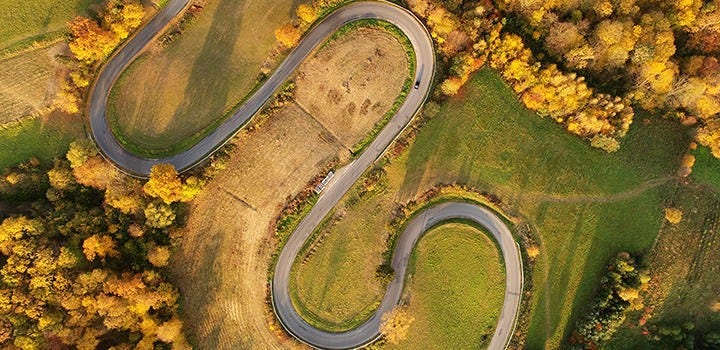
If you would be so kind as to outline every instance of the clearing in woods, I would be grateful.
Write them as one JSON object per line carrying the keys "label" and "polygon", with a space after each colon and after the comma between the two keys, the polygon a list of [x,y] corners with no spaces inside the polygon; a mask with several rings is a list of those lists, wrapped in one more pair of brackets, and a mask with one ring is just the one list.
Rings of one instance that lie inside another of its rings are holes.
{"label": "clearing in woods", "polygon": [[[226,168],[192,204],[189,220],[171,270],[176,284],[181,289],[185,305],[187,323],[196,345],[201,348],[250,348],[279,349],[294,345],[293,341],[280,341],[268,326],[269,310],[266,304],[269,262],[274,248],[273,222],[288,198],[299,192],[311,178],[322,173],[330,163],[349,159],[348,147],[360,141],[384,115],[386,110],[368,108],[367,113],[360,113],[359,108],[348,114],[348,103],[369,99],[373,105],[390,107],[404,86],[408,71],[405,49],[391,34],[375,29],[359,28],[331,42],[304,63],[298,74],[306,74],[306,66],[316,66],[321,58],[332,62],[328,69],[339,73],[332,79],[324,78],[324,92],[313,92],[317,85],[306,86],[310,79],[297,79],[296,92],[300,101],[309,96],[327,99],[322,116],[310,115],[302,104],[291,101],[269,116],[251,123],[253,131],[242,131],[234,142],[237,146]],[[365,68],[361,70],[343,71],[348,66]],[[328,90],[338,90],[339,96],[328,94]],[[342,87],[346,85],[352,86],[350,93]],[[346,123],[336,123],[339,118]],[[378,52],[385,56],[380,60]]]}

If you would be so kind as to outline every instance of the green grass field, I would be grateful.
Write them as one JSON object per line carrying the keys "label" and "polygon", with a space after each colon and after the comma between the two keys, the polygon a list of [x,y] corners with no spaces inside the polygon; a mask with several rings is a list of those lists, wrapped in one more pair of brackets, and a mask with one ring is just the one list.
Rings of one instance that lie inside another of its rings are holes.
{"label": "green grass field", "polygon": [[67,151],[69,143],[75,139],[83,136],[83,124],[78,120],[66,121],[55,113],[51,113],[46,121],[39,119],[24,121],[22,126],[0,131],[0,170],[7,167],[13,166],[32,157],[37,157],[42,161],[48,162],[57,157],[62,157]]}
{"label": "green grass field", "polygon": [[696,157],[696,160],[691,176],[694,180],[712,187],[717,191],[720,191],[720,160],[719,160],[713,156],[709,148],[700,146],[691,153]]}
{"label": "green grass field", "polygon": [[[700,342],[703,333],[720,328],[720,299],[716,292],[720,287],[720,280],[716,277],[720,269],[720,252],[716,247],[720,242],[717,234],[720,230],[720,161],[713,156],[708,148],[700,146],[691,153],[697,158],[688,185],[669,187],[664,195],[666,206],[680,209],[683,213],[682,221],[676,225],[664,223],[653,250],[649,253],[646,260],[651,273],[650,287],[644,295],[643,305],[653,310],[645,327],[656,325],[678,325],[688,322],[693,322],[695,335]],[[642,313],[635,312],[630,314],[625,324],[607,345],[607,349],[645,349],[672,348],[678,345],[667,341],[655,343],[642,333],[642,327],[638,326]]]}
{"label": "green grass field", "polygon": [[[647,321],[646,327],[654,325],[680,325],[686,322],[693,322],[696,335],[720,328],[719,297],[716,290],[720,290],[720,281],[717,277],[720,270],[720,252],[717,248],[720,238],[717,234],[720,229],[720,194],[700,182],[684,186],[675,186],[668,189],[665,195],[667,206],[676,207],[683,212],[682,221],[676,225],[665,223],[661,229],[654,249],[648,255],[646,261],[649,267],[651,279],[649,288],[643,295],[643,304],[653,311]],[[632,312],[624,326],[606,347],[609,349],[642,349],[675,348],[675,344],[654,342],[642,334],[642,327],[638,327],[642,312]]]}
{"label": "green grass field", "polygon": [[0,0],[0,37],[0,51],[25,41],[63,30],[67,21],[80,14],[86,14],[90,5],[99,2],[99,0],[31,0],[27,1],[5,0]]}
{"label": "green grass field", "polygon": [[[384,293],[384,285],[377,283],[357,283],[357,281],[375,281],[375,269],[380,264],[385,247],[383,243],[387,234],[386,230],[377,228],[382,228],[392,208],[392,203],[388,201],[361,201],[354,207],[340,210],[348,212],[346,218],[325,226],[319,230],[318,239],[314,247],[317,251],[308,257],[298,256],[303,262],[294,266],[294,274],[290,281],[291,295],[295,304],[307,321],[321,328],[336,331],[341,331],[353,328],[365,321],[376,309]],[[363,213],[363,219],[356,217],[357,213]]]}
{"label": "green grass field", "polygon": [[158,154],[176,152],[194,143],[209,128],[214,126],[256,86],[262,66],[275,44],[274,30],[293,16],[295,2],[290,0],[267,1],[263,0],[218,0],[209,2],[195,22],[167,48],[153,50],[136,61],[121,77],[112,90],[109,105],[109,117],[115,133],[132,151]]}
{"label": "green grass field", "polygon": [[421,238],[412,256],[406,290],[409,302],[408,311],[414,320],[406,339],[396,346],[388,345],[388,349],[477,349],[487,347],[494,332],[503,302],[505,277],[503,264],[496,244],[487,234],[470,225],[459,223],[449,223],[430,230]]}
{"label": "green grass field", "polygon": [[[298,284],[317,284],[313,293],[305,293],[298,287],[298,297],[316,316],[321,313],[311,305],[321,305],[328,310],[343,304],[345,315],[364,315],[379,299],[369,298],[374,294],[366,291],[379,289],[380,281],[364,278],[373,273],[380,259],[373,254],[384,250],[384,239],[393,203],[405,202],[438,183],[463,183],[494,194],[535,225],[539,233],[541,253],[532,271],[534,290],[527,347],[534,348],[558,348],[592,294],[607,261],[619,251],[643,252],[649,248],[657,234],[662,220],[661,205],[665,184],[669,182],[689,141],[686,130],[673,122],[651,117],[649,123],[636,123],[624,141],[622,150],[612,155],[590,148],[587,142],[567,134],[550,120],[544,120],[522,107],[511,91],[493,71],[484,69],[477,73],[460,96],[443,104],[439,113],[422,128],[410,149],[386,167],[387,184],[375,194],[352,205],[345,199],[335,213],[342,218],[324,234],[322,243],[316,247],[314,255],[297,268]],[[353,301],[354,294],[343,293],[342,284],[363,292],[363,301]],[[359,268],[354,272],[344,266]]]}

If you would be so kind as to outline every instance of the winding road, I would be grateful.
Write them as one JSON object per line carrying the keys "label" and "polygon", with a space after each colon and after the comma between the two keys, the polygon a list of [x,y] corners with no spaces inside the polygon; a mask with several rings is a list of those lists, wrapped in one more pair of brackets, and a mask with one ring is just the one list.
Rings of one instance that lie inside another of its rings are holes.
{"label": "winding road", "polygon": [[310,325],[298,315],[291,301],[288,286],[292,265],[302,246],[316,227],[367,169],[377,160],[411,120],[427,97],[435,68],[435,59],[431,37],[422,23],[408,10],[390,3],[381,1],[354,2],[338,9],[316,24],[261,87],[229,118],[216,129],[188,150],[166,158],[156,159],[143,158],[129,152],[116,140],[109,126],[106,113],[109,91],[120,75],[166,26],[189,6],[190,0],[170,0],[165,7],[108,61],[91,90],[89,112],[92,135],[104,156],[125,172],[138,176],[146,176],[154,164],[169,163],[180,171],[188,170],[201,162],[223,145],[262,108],[276,90],[313,51],[320,44],[331,34],[347,23],[363,19],[377,19],[393,23],[409,38],[416,55],[415,85],[410,90],[402,106],[363,153],[340,171],[326,188],[311,211],[301,222],[284,247],[277,262],[272,285],[273,305],[283,327],[300,340],[317,348],[340,349],[360,347],[378,338],[382,315],[396,306],[401,297],[405,272],[410,254],[420,236],[430,227],[445,220],[457,218],[472,220],[485,227],[493,234],[503,253],[506,272],[506,293],[502,312],[490,349],[504,349],[512,336],[522,290],[522,264],[517,246],[506,226],[491,212],[481,207],[465,203],[444,203],[428,209],[413,220],[401,236],[393,256],[394,277],[377,312],[364,324],[350,331],[339,333],[325,332]]}

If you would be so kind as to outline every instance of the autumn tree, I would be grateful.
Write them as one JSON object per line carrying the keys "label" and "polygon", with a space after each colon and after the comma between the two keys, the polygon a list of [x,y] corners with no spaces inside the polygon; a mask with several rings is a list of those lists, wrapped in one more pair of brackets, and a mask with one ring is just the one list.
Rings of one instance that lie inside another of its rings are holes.
{"label": "autumn tree", "polygon": [[159,268],[167,266],[171,254],[169,248],[165,246],[156,246],[148,251],[148,261],[154,266]]}
{"label": "autumn tree", "polygon": [[179,201],[183,198],[182,193],[182,182],[177,172],[173,166],[169,164],[160,164],[152,166],[149,180],[143,187],[144,192],[152,197],[159,198],[166,204],[168,204]]}
{"label": "autumn tree", "polygon": [[318,17],[317,11],[315,9],[311,4],[303,3],[298,6],[296,12],[297,16],[306,24],[313,23]]}
{"label": "autumn tree", "polygon": [[408,312],[406,308],[402,307],[396,307],[396,308],[382,316],[382,322],[380,332],[387,341],[392,344],[398,344],[407,337],[408,330],[414,319]]}
{"label": "autumn tree", "polygon": [[298,44],[301,34],[297,27],[296,27],[291,24],[286,24],[281,27],[275,30],[275,36],[277,40],[283,47],[288,48],[293,48]]}
{"label": "autumn tree", "polygon": [[166,343],[172,343],[177,342],[178,338],[182,336],[182,321],[176,318],[174,318],[158,326],[156,332],[158,339]]}
{"label": "autumn tree", "polygon": [[103,25],[115,34],[120,40],[127,38],[130,32],[136,28],[141,24],[145,14],[145,10],[140,2],[127,0],[123,1],[117,0],[106,1],[106,3],[102,18]]}
{"label": "autumn tree", "polygon": [[86,161],[72,170],[77,182],[85,186],[92,187],[104,191],[114,182],[120,181],[121,174],[115,166],[106,161],[103,157],[96,155]]}
{"label": "autumn tree", "polygon": [[71,189],[77,184],[73,175],[72,171],[67,163],[68,162],[56,161],[54,167],[50,170],[47,173],[50,185],[55,189],[61,191]]}
{"label": "autumn tree", "polygon": [[69,44],[70,49],[76,59],[86,64],[90,64],[104,59],[112,52],[119,42],[119,37],[111,31],[104,29],[95,21],[85,17],[77,17],[68,23],[72,38]]}
{"label": "autumn tree", "polygon": [[639,290],[646,288],[649,279],[647,272],[638,268],[636,260],[627,253],[619,253],[610,263],[607,269],[606,275],[602,278],[600,287],[595,296],[586,314],[582,315],[578,321],[572,338],[575,343],[586,344],[585,348],[596,348],[612,336],[625,319],[627,311],[634,305],[638,305]]}
{"label": "autumn tree", "polygon": [[110,236],[104,235],[99,235],[95,234],[84,240],[82,247],[83,247],[83,252],[89,261],[94,261],[97,257],[104,261],[106,257],[117,257],[119,254],[117,250],[116,242]]}
{"label": "autumn tree", "polygon": [[164,228],[172,225],[176,217],[174,210],[170,206],[163,203],[158,203],[152,202],[145,208],[144,212],[146,220],[146,225],[155,228]]}
{"label": "autumn tree", "polygon": [[98,154],[97,150],[92,140],[88,139],[79,139],[72,142],[69,147],[66,157],[70,163],[71,167],[75,168],[80,166],[88,160]]}
{"label": "autumn tree", "polygon": [[680,223],[682,221],[683,213],[680,209],[672,207],[670,208],[665,208],[664,211],[665,217],[668,222],[675,225]]}
{"label": "autumn tree", "polygon": [[74,114],[79,113],[80,109],[81,98],[78,92],[76,91],[65,82],[55,97],[53,102],[53,106],[63,112],[69,114]]}
{"label": "autumn tree", "polygon": [[136,214],[143,208],[145,203],[141,195],[141,187],[131,180],[127,181],[116,182],[108,186],[105,192],[105,203],[110,206],[117,209],[123,213],[128,214]]}

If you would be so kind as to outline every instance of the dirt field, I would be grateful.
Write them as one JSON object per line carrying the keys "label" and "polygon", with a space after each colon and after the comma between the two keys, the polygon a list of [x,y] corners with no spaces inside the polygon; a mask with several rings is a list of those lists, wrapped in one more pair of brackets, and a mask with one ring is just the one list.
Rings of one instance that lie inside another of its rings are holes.
{"label": "dirt field", "polygon": [[[298,85],[295,98],[299,104],[332,132],[347,148],[351,148],[355,142],[370,131],[375,123],[390,107],[393,101],[386,96],[397,96],[400,92],[407,76],[395,74],[409,69],[406,53],[394,37],[379,29],[362,28],[352,34],[332,42],[314,57],[301,66],[296,78]],[[351,60],[360,63],[355,65],[343,64]],[[371,66],[373,74],[366,74]],[[361,35],[362,39],[357,41],[356,37]],[[354,44],[348,45],[351,40]]]}
{"label": "dirt field", "polygon": [[[268,326],[265,302],[270,258],[275,248],[272,223],[287,198],[299,192],[305,184],[332,160],[349,156],[345,142],[352,144],[361,140],[364,135],[356,133],[363,128],[367,130],[376,123],[385,111],[381,110],[362,116],[357,113],[348,118],[343,112],[344,106],[338,106],[338,117],[354,125],[363,125],[356,130],[343,129],[335,125],[323,125],[320,118],[313,118],[298,105],[291,103],[267,120],[258,131],[241,135],[227,170],[214,180],[192,206],[188,225],[184,232],[181,246],[173,258],[172,273],[183,294],[186,319],[195,346],[199,348],[241,349],[250,348],[263,349],[286,348],[295,345],[294,341],[279,341]],[[336,45],[341,52],[348,52],[346,47],[367,47],[365,37],[351,36],[344,43]],[[357,66],[366,61],[368,57],[358,55],[342,60],[333,60],[334,64]],[[365,73],[372,78],[378,76],[376,69],[388,69],[386,65],[371,65]],[[399,81],[407,75],[404,70],[383,72],[391,80],[396,76]],[[328,86],[341,86],[345,76],[326,80]],[[388,107],[396,96],[386,95],[376,101]],[[297,90],[307,90],[306,79],[297,83]],[[355,72],[352,79],[365,79],[361,72]],[[334,121],[329,114],[323,120]],[[368,119],[361,122],[357,118]]]}
{"label": "dirt field", "polygon": [[[282,348],[281,344],[268,328],[264,306],[269,258],[274,250],[270,226],[286,197],[299,191],[308,180],[336,155],[341,145],[320,136],[324,132],[323,127],[294,105],[290,105],[268,121],[261,130],[245,137],[241,137],[228,169],[212,183],[194,203],[181,248],[175,256],[172,271],[184,297],[187,323],[194,334],[194,345],[203,348]],[[296,148],[299,143],[307,146],[302,149]]]}
{"label": "dirt field", "polygon": [[131,142],[148,149],[165,149],[170,144],[177,143],[205,129],[239,101],[254,87],[262,66],[275,44],[274,29],[290,19],[297,0],[211,0],[199,17],[169,48],[152,50],[131,66],[114,87],[110,101],[111,117],[117,118],[120,130]]}
{"label": "dirt field", "polygon": [[46,108],[52,101],[57,91],[58,78],[56,76],[61,64],[54,58],[62,49],[65,44],[57,44],[46,48],[39,49],[0,61],[0,65],[5,68],[0,71],[0,125],[9,121],[40,112]]}

